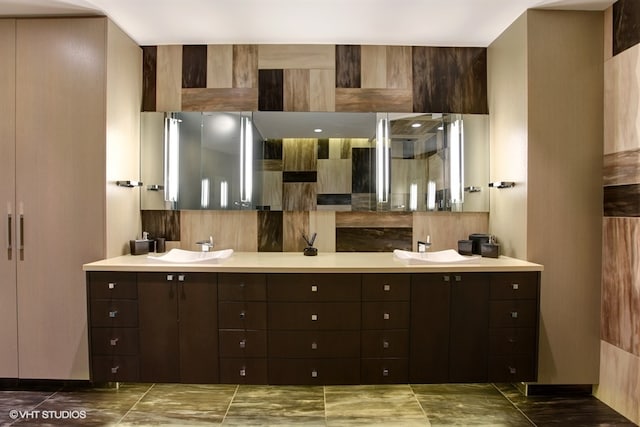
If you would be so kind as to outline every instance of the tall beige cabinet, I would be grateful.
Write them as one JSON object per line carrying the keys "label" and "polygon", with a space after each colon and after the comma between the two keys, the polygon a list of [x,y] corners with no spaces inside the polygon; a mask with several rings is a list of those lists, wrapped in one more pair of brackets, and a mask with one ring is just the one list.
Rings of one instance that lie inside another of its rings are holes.
{"label": "tall beige cabinet", "polygon": [[[1,301],[0,322],[3,344],[0,348],[0,378],[89,379],[85,282],[82,264],[122,252],[123,242],[112,242],[106,225],[118,216],[126,233],[135,236],[139,228],[139,220],[133,208],[122,209],[121,206],[136,206],[138,194],[133,189],[116,188],[109,176],[111,153],[130,154],[137,162],[139,149],[138,121],[141,92],[138,85],[126,83],[141,80],[141,49],[104,17],[86,18],[22,19],[0,20],[0,50],[2,74],[0,95],[0,199],[3,215],[2,235],[6,243],[0,266]],[[119,179],[137,179],[136,169],[131,169],[131,175]],[[121,214],[113,213],[114,206],[121,210]],[[109,49],[113,45],[119,46],[118,51]],[[118,109],[110,104],[122,103]],[[119,65],[110,67],[110,61]]]}
{"label": "tall beige cabinet", "polygon": [[488,85],[490,117],[491,181],[515,181],[515,188],[491,189],[490,231],[501,240],[503,254],[543,264],[540,307],[541,313],[538,381],[544,384],[594,384],[598,382],[599,359],[602,193],[603,95],[603,16],[601,12],[528,10],[488,47]]}

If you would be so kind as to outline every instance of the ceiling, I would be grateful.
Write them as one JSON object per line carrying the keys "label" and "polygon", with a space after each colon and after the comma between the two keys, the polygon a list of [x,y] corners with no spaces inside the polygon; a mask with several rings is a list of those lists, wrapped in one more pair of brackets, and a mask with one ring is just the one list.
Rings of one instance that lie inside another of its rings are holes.
{"label": "ceiling", "polygon": [[271,44],[366,44],[440,46],[487,46],[520,15],[528,8],[603,10],[612,4],[615,0],[178,0],[0,0],[0,16],[20,16],[79,15],[96,14],[107,15],[140,45],[181,44]]}

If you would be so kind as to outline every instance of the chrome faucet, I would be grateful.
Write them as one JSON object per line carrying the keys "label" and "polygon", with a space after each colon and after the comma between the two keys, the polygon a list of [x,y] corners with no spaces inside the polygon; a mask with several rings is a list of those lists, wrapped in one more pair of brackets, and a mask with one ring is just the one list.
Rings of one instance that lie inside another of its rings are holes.
{"label": "chrome faucet", "polygon": [[418,241],[418,252],[426,252],[431,246],[431,239],[430,235],[427,235],[426,240],[427,241]]}
{"label": "chrome faucet", "polygon": [[211,237],[210,235],[208,240],[199,241],[195,243],[201,246],[201,250],[204,252],[208,252],[209,251],[214,247],[213,239],[212,235]]}

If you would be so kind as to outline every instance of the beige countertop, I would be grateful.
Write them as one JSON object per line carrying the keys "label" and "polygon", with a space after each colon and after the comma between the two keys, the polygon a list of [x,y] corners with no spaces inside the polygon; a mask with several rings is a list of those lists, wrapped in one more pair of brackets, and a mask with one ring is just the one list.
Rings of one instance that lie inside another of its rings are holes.
{"label": "beige countertop", "polygon": [[272,273],[399,273],[428,272],[503,272],[526,271],[543,271],[543,265],[503,256],[496,259],[479,257],[460,263],[410,265],[403,261],[394,258],[391,252],[377,252],[373,253],[357,252],[322,253],[317,256],[309,257],[297,252],[235,252],[231,257],[219,263],[170,263],[154,259],[155,254],[131,256],[126,255],[85,264],[82,270],[89,271],[171,272],[239,272]]}

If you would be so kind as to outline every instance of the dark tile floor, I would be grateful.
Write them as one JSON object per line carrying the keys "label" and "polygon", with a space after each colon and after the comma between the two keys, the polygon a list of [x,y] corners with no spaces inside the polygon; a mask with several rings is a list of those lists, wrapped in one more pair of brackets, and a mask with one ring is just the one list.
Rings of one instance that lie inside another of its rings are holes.
{"label": "dark tile floor", "polygon": [[191,426],[203,425],[270,426],[436,426],[440,425],[479,426],[634,426],[629,421],[590,395],[584,394],[525,397],[511,385],[476,384],[359,386],[266,386],[151,384],[122,384],[117,388],[90,388],[85,386],[43,387],[12,387],[0,389],[0,425],[8,426],[76,425],[80,426],[131,425],[168,425]]}

